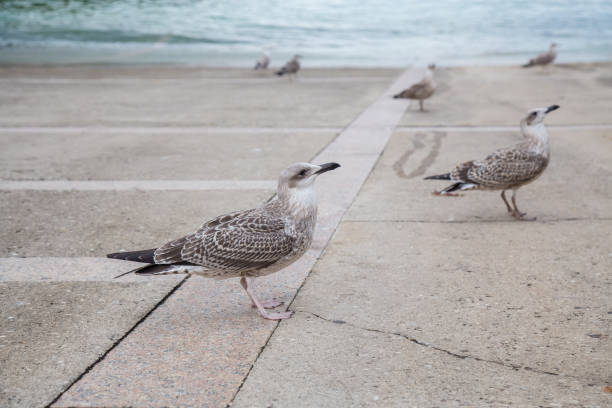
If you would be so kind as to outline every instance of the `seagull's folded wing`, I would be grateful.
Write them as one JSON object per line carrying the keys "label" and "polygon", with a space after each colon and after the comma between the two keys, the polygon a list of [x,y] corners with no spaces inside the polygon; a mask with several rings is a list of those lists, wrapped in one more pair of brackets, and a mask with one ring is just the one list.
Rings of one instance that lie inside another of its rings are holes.
{"label": "seagull's folded wing", "polygon": [[468,179],[484,187],[495,188],[508,188],[525,183],[539,175],[545,168],[547,164],[547,160],[544,156],[526,150],[518,149],[508,148],[499,150],[492,154],[482,161],[474,161],[467,173]]}
{"label": "seagull's folded wing", "polygon": [[284,219],[277,217],[272,217],[255,209],[221,216],[204,224],[198,231],[181,239],[170,242],[157,250],[155,254],[156,263],[170,263],[185,261],[203,266],[210,269],[233,271],[244,271],[264,268],[276,262],[285,256],[290,254],[294,246],[295,236],[286,233],[286,224]]}

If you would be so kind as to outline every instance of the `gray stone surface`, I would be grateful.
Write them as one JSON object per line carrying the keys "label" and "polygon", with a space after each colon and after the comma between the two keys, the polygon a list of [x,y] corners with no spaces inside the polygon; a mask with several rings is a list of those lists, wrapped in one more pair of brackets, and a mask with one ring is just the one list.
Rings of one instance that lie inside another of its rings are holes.
{"label": "gray stone surface", "polygon": [[0,282],[0,404],[4,407],[45,407],[84,372],[163,298],[178,282],[165,281],[118,282],[57,282],[51,283],[29,282]]}
{"label": "gray stone surface", "polygon": [[479,223],[345,222],[338,231],[324,258],[318,263],[293,305],[294,309],[312,312],[332,320],[343,320],[362,327],[400,333],[454,353],[579,378],[586,383],[594,383],[603,386],[612,380],[609,368],[612,361],[612,274],[612,240],[610,233],[612,222],[581,221],[548,223]]}
{"label": "gray stone surface", "polygon": [[[237,279],[217,280],[192,277],[103,360],[61,397],[54,407],[95,406],[175,407],[220,407],[229,402],[277,323],[262,319],[254,309]],[[254,291],[263,299],[273,298],[285,302],[290,301],[305,276],[299,265],[257,280]],[[313,263],[315,258],[310,253],[309,258]],[[149,276],[140,279],[155,280]]]}
{"label": "gray stone surface", "polygon": [[[181,78],[181,70],[175,70],[173,79],[139,78],[137,70],[132,77],[117,77],[110,74],[101,78],[89,78],[83,72],[80,79],[52,76],[40,79],[24,76],[16,77],[10,75],[3,80],[0,92],[0,126],[224,126],[254,127],[269,126],[285,127],[326,126],[345,126],[383,92],[393,78],[386,69],[376,80],[359,80],[343,81],[336,78],[304,79],[293,81],[271,75],[264,78],[248,78],[255,74],[244,69],[245,78],[221,80],[217,77],[207,77],[204,69],[201,76],[193,75],[186,80]],[[371,76],[378,76],[378,70],[370,70]]]}
{"label": "gray stone surface", "polygon": [[204,222],[213,217],[234,210],[246,209],[257,205],[272,195],[272,190],[245,191],[212,191],[166,192],[162,191],[150,192],[141,191],[105,192],[36,192],[28,191],[0,192],[0,204],[3,227],[0,231],[0,256],[100,256],[123,249],[128,250],[152,248],[191,232]]}
{"label": "gray stone surface", "polygon": [[277,179],[280,172],[290,163],[308,160],[333,139],[334,133],[312,133],[308,134],[297,132],[247,134],[249,133],[227,134],[208,132],[181,134],[168,129],[168,133],[127,133],[121,130],[115,133],[88,131],[80,133],[4,133],[0,139],[0,178],[14,180],[139,180],[143,179],[162,180],[238,180]]}
{"label": "gray stone surface", "polygon": [[[612,381],[609,368],[612,364],[612,251],[612,218],[610,130],[558,129],[551,130],[552,162],[543,177],[518,192],[519,207],[538,218],[537,222],[518,222],[508,216],[498,193],[467,192],[461,197],[437,197],[430,194],[445,183],[421,180],[426,175],[448,172],[458,162],[480,158],[496,148],[516,142],[518,131],[465,132],[397,131],[331,242],[292,305],[297,317],[280,324],[234,401],[233,407],[306,406],[542,406],[605,407],[612,403],[605,389]],[[403,120],[412,125],[430,124],[503,125],[506,115],[523,103],[520,94],[546,98],[560,92],[572,101],[528,102],[540,104],[559,103],[563,107],[548,123],[610,123],[605,104],[591,104],[589,112],[576,104],[609,98],[604,86],[595,89],[608,66],[555,67],[552,74],[517,71],[512,68],[443,69],[440,78],[442,92],[432,99],[429,114],[407,113]],[[541,93],[528,92],[526,84],[535,90],[534,74],[544,85]],[[474,82],[473,93],[467,93],[469,81]],[[516,89],[502,92],[516,82]]]}
{"label": "gray stone surface", "polygon": [[418,103],[414,103],[407,111],[401,124],[414,126],[425,125],[470,125],[474,126],[495,125],[517,125],[527,110],[537,107],[559,104],[564,112],[550,117],[550,124],[610,124],[612,119],[606,107],[612,105],[612,63],[594,63],[590,64],[556,65],[545,68],[527,69],[519,67],[457,67],[436,69],[435,80],[438,85],[438,89],[425,105],[428,112],[418,112]]}
{"label": "gray stone surface", "polygon": [[[516,132],[396,132],[322,259],[292,305],[298,315],[281,324],[260,356],[260,350],[277,325],[258,317],[236,280],[220,281],[191,278],[56,402],[56,406],[225,406],[256,362],[232,406],[606,406],[611,401],[603,386],[611,385],[611,263],[610,129],[552,129],[552,164],[539,181],[519,191],[519,207],[539,217],[536,223],[521,223],[508,218],[497,193],[469,192],[458,198],[433,197],[429,193],[444,184],[420,180],[424,175],[447,171],[459,161],[473,159],[516,140]],[[400,72],[391,70],[304,70],[296,83],[247,70],[162,67],[4,67],[0,68],[0,125],[4,127],[2,178],[31,179],[187,178],[187,168],[197,168],[194,180],[256,180],[274,178],[284,160],[303,155],[311,157],[335,136],[329,128],[352,124],[314,160],[341,162],[342,168],[318,182],[321,208],[316,241],[306,256],[286,270],[255,282],[259,296],[290,301],[319,257],[387,141],[408,102],[389,97],[419,78],[413,70],[380,95]],[[230,210],[255,206],[273,193],[265,190],[190,191],[0,192],[0,256],[37,256],[0,259],[0,302],[24,324],[16,331],[8,317],[0,322],[3,355],[24,372],[44,367],[29,379],[6,378],[12,388],[1,397],[15,406],[44,405],[56,396],[182,278],[178,276],[110,278],[134,264],[93,258],[114,250],[150,247],[188,232],[208,218]],[[608,124],[610,64],[589,64],[528,71],[512,68],[456,68],[439,70],[440,92],[432,98],[428,114],[406,112],[405,125],[516,125],[529,105],[561,104],[548,123]],[[61,344],[72,357],[69,370],[57,371],[55,349],[37,343],[43,336],[31,326],[40,321],[45,334],[67,327]],[[233,128],[233,132],[165,132],[145,130],[156,126]],[[236,127],[318,127],[320,131],[261,132]],[[65,130],[8,132],[9,126],[68,126]],[[198,154],[209,144],[222,159],[197,162]],[[170,143],[170,158],[146,144]],[[40,395],[24,392],[26,383],[45,391]],[[44,307],[47,299],[62,299],[65,303]],[[230,164],[235,157],[243,158],[243,166]],[[20,357],[11,350],[30,350]],[[102,127],[97,132],[76,127]],[[357,115],[376,101],[364,115]]]}
{"label": "gray stone surface", "polygon": [[[519,142],[519,129],[514,132],[395,132],[379,162],[346,217],[351,220],[407,220],[430,221],[512,221],[498,192],[482,191],[466,191],[459,197],[441,197],[430,194],[450,184],[446,181],[423,180],[424,176],[446,173],[462,162],[483,158],[494,149]],[[542,221],[562,219],[612,219],[612,162],[610,156],[611,130],[595,130],[591,131],[554,129],[549,131],[551,139],[551,161],[544,174],[534,182],[518,190],[517,201],[520,209]]]}
{"label": "gray stone surface", "polygon": [[590,386],[579,379],[567,376],[554,376],[510,368],[467,358],[461,359],[431,348],[417,344],[401,336],[359,329],[347,324],[329,322],[304,313],[299,313],[290,321],[281,323],[254,367],[233,404],[234,408],[255,407],[456,407],[560,406],[567,407],[608,407],[610,394],[604,394],[599,386]]}

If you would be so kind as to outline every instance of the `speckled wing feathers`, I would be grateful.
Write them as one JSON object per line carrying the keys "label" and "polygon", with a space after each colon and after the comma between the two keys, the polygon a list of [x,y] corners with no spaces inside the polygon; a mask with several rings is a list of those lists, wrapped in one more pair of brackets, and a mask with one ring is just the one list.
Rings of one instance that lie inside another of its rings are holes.
{"label": "speckled wing feathers", "polygon": [[535,153],[520,145],[498,150],[481,161],[466,162],[456,167],[451,173],[451,179],[475,184],[482,188],[503,189],[517,187],[533,180],[543,172],[548,163],[548,158],[540,154]]}
{"label": "speckled wing feathers", "polygon": [[409,88],[395,96],[399,98],[418,99],[425,99],[429,97],[433,94],[434,88],[427,81],[423,80],[421,82],[414,84]]}
{"label": "speckled wing feathers", "polygon": [[291,253],[296,238],[286,233],[286,220],[272,215],[260,208],[220,216],[206,223],[194,233],[180,239],[168,243],[155,251],[155,262],[168,264],[184,261],[203,266],[208,269],[229,271],[245,271],[264,268],[276,262],[285,256]]}

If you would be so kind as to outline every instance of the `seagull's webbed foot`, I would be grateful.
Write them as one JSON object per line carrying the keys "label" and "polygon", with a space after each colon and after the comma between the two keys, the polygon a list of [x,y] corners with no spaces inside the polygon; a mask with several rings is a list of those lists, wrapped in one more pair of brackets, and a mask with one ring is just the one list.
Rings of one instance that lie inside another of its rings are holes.
{"label": "seagull's webbed foot", "polygon": [[266,306],[271,307],[275,307],[283,303],[281,303],[274,300],[270,301],[260,302],[255,296],[249,284],[249,279],[245,277],[241,277],[240,283],[247,293],[252,303],[258,310],[260,314],[264,319],[271,320],[278,320],[290,318],[294,312],[273,312],[271,313],[266,311]]}
{"label": "seagull's webbed foot", "polygon": [[279,320],[291,318],[293,314],[293,312],[278,312],[272,313],[264,312],[266,313],[261,313],[261,314],[264,319],[271,320]]}
{"label": "seagull's webbed foot", "polygon": [[516,211],[512,211],[511,213],[517,220],[524,221],[534,221],[538,218],[536,217],[526,217],[527,213]]}
{"label": "seagull's webbed foot", "polygon": [[[515,196],[516,194],[516,190],[514,190],[513,193],[511,200],[512,200],[513,207],[512,214],[517,220],[528,221],[535,221],[537,217],[525,217],[526,213],[521,212],[518,208],[516,202]],[[502,192],[502,197],[506,203],[506,205],[508,205],[507,201],[505,199]]]}
{"label": "seagull's webbed foot", "polygon": [[[280,302],[274,299],[269,299],[271,300],[260,301],[261,306],[266,309],[272,309],[279,306],[283,304],[283,302]],[[257,305],[253,303],[252,306],[253,307],[257,307]]]}

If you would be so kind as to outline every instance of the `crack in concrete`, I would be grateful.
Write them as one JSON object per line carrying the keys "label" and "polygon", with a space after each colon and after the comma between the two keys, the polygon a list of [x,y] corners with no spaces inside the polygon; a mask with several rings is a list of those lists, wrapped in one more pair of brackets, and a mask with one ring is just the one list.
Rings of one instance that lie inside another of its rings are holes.
{"label": "crack in concrete", "polygon": [[336,319],[332,320],[318,314],[304,310],[297,310],[293,313],[302,313],[310,315],[327,322],[337,324],[346,324],[357,329],[382,334],[400,337],[420,346],[429,348],[441,352],[458,359],[464,360],[469,359],[480,362],[492,364],[511,369],[516,371],[521,370],[529,371],[538,374],[565,377],[579,379],[579,377],[542,370],[531,367],[518,364],[505,363],[500,361],[487,359],[467,354],[460,354],[434,345],[417,339],[405,334],[397,332],[391,332],[372,328],[362,327],[352,323]]}
{"label": "crack in concrete", "polygon": [[177,291],[181,288],[183,284],[189,280],[190,276],[189,274],[179,282],[157,303],[147,312],[128,330],[122,335],[102,354],[69,384],[50,402],[44,408],[50,408],[67,392],[84,377],[93,370],[96,365],[102,361],[126,338],[135,330],[154,312],[162,305]]}
{"label": "crack in concrete", "polygon": [[[388,141],[387,141],[381,150],[377,152],[376,157],[370,168],[366,177],[362,180],[360,185],[350,202],[343,211],[341,216],[333,227],[332,232],[323,246],[315,261],[289,303],[286,310],[291,311],[291,307],[310,276],[314,267],[318,261],[324,254],[327,248],[333,239],[336,232],[349,208],[351,208],[369,178],[378,164],[381,158]],[[226,408],[231,407],[247,380],[250,376],[257,362],[269,343],[276,331],[282,321],[277,321],[277,323],[271,331],[270,334],[254,359],[236,391],[226,406]],[[394,94],[389,88],[376,101],[357,116],[348,124],[323,148],[314,156],[316,157],[325,152],[328,147],[336,143],[339,138],[359,120],[370,107],[392,94]],[[397,88],[396,84],[408,71],[404,71],[393,83],[391,86]],[[395,128],[397,123],[391,127]]]}
{"label": "crack in concrete", "polygon": [[[240,392],[251,373],[256,363],[265,349],[266,349],[272,337],[276,331],[279,325],[282,320],[278,320],[264,343],[261,347],[243,378],[238,387],[225,407],[226,408],[230,408]],[[340,137],[341,133],[348,129],[358,116],[357,116],[339,132],[335,136],[335,137],[319,150],[311,159],[311,161],[322,153]],[[314,267],[311,267],[306,276],[287,305],[287,311],[289,309],[297,297],[311,273]],[[317,256],[315,263],[320,259],[331,241],[340,223],[339,221],[335,226],[332,234],[324,245],[322,250]],[[347,209],[351,207],[359,192],[358,192],[353,199]],[[267,201],[271,200],[277,195],[273,194]],[[372,171],[376,164],[375,162],[370,171]],[[364,182],[361,187],[363,187]]]}

